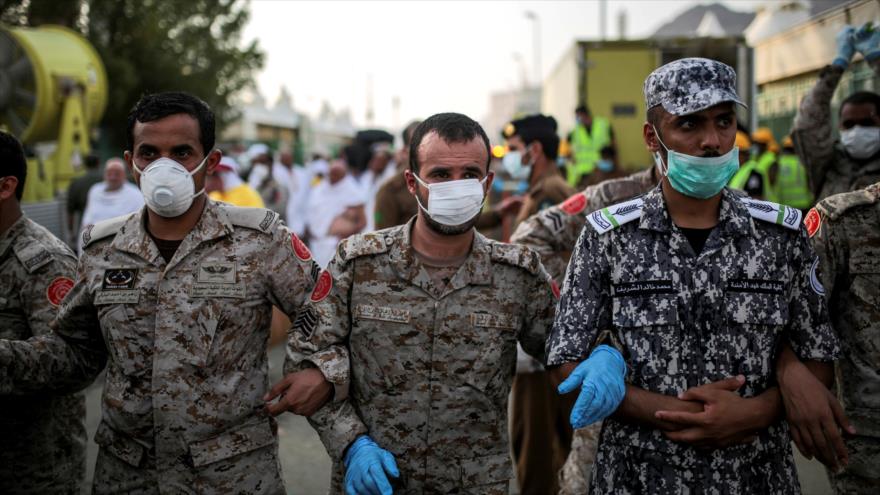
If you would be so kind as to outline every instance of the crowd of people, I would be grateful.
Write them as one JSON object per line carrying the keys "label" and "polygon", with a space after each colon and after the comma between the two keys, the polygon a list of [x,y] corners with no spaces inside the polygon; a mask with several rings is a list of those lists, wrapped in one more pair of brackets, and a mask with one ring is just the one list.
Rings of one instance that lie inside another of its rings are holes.
{"label": "crowd of people", "polygon": [[[555,118],[536,114],[513,120],[503,131],[508,153],[494,160],[489,137],[477,121],[458,113],[439,113],[405,128],[398,151],[385,133],[367,133],[336,155],[296,166],[290,153],[257,143],[246,152],[249,172],[216,148],[213,111],[197,96],[178,92],[145,95],[128,114],[126,152],[99,171],[92,157],[88,174],[70,187],[70,210],[80,212],[79,256],[20,211],[27,169],[20,142],[0,131],[0,436],[0,490],[4,493],[74,493],[84,474],[83,389],[105,370],[93,493],[284,493],[275,416],[286,413],[307,416],[332,459],[331,492],[354,494],[427,493],[507,494],[514,478],[521,493],[800,493],[792,446],[826,464],[835,493],[877,493],[880,477],[880,96],[858,92],[841,101],[837,134],[831,130],[831,97],[856,51],[880,74],[880,32],[849,27],[838,36],[838,54],[803,101],[782,151],[762,128],[747,134],[736,121],[741,106],[734,69],[710,58],[683,58],[658,67],[644,80],[644,143],[655,165],[626,176],[617,171],[615,135],[608,121],[579,106],[577,127],[561,147]],[[290,319],[282,381],[268,383],[267,348],[274,310]],[[525,183],[523,195],[486,204],[501,176]],[[508,244],[479,232],[507,222],[516,228]]]}

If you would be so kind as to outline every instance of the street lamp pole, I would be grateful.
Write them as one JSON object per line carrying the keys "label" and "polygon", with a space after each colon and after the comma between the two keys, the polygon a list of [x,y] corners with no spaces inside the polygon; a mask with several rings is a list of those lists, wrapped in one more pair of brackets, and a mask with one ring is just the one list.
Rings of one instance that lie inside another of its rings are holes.
{"label": "street lamp pole", "polygon": [[533,22],[533,49],[535,77],[535,87],[539,89],[542,85],[541,52],[540,21],[538,15],[532,11],[525,11],[525,16]]}

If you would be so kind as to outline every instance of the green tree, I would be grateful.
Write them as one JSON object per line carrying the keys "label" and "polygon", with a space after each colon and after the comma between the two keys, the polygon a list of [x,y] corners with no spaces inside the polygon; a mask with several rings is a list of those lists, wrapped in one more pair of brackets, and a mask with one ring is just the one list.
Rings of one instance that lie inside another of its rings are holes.
{"label": "green tree", "polygon": [[32,0],[19,2],[0,0],[0,21],[13,24],[39,25],[48,22],[65,25],[83,32],[100,54],[108,74],[109,96],[101,127],[110,146],[120,150],[124,144],[126,115],[139,97],[144,94],[171,90],[187,91],[205,100],[216,113],[219,131],[238,115],[231,100],[239,91],[252,85],[254,75],[264,64],[264,55],[255,40],[244,46],[240,35],[249,18],[249,2],[237,0]]}

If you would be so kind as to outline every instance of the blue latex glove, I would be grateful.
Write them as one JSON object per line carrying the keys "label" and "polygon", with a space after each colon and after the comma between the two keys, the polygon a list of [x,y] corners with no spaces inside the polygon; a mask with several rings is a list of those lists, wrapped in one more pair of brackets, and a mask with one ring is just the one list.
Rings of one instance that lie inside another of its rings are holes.
{"label": "blue latex glove", "polygon": [[880,30],[873,27],[871,23],[867,23],[853,33],[853,43],[855,50],[862,54],[866,60],[871,61],[876,60],[880,55]]}
{"label": "blue latex glove", "polygon": [[570,420],[573,429],[582,428],[605,418],[613,413],[623,400],[626,390],[624,380],[626,372],[626,365],[622,356],[615,348],[605,345],[600,345],[593,351],[588,359],[579,364],[566,380],[559,385],[558,392],[564,394],[571,392],[580,386],[581,390],[571,413]]}
{"label": "blue latex glove", "polygon": [[344,459],[346,467],[345,481],[346,493],[350,495],[392,495],[393,491],[386,473],[396,478],[400,476],[393,454],[381,448],[368,435],[362,435],[356,439],[348,449]]}
{"label": "blue latex glove", "polygon": [[837,54],[832,64],[839,67],[844,68],[848,67],[849,63],[855,52],[855,48],[853,42],[853,36],[856,30],[851,26],[847,25],[836,35],[837,49]]}

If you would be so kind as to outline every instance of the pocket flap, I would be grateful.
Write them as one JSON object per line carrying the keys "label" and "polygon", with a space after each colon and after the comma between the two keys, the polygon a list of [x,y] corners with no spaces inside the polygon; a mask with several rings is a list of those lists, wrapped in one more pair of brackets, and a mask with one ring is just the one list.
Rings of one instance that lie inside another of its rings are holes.
{"label": "pocket flap", "polygon": [[512,479],[513,473],[510,456],[506,453],[501,454],[495,454],[467,459],[459,459],[462,487],[471,487],[503,482]]}
{"label": "pocket flap", "polygon": [[636,327],[644,327],[660,325],[672,325],[678,322],[676,294],[651,294],[653,295],[613,297],[612,306],[612,318],[615,327],[625,328]]}
{"label": "pocket flap", "polygon": [[775,294],[734,292],[728,292],[726,296],[727,301],[725,305],[729,320],[737,323],[780,326],[785,324],[788,319],[788,310],[784,296]]}
{"label": "pocket flap", "polygon": [[202,441],[190,443],[189,450],[195,467],[199,467],[246,453],[270,445],[275,441],[275,437],[270,418],[256,423],[252,423],[228,430],[220,435]]}
{"label": "pocket flap", "polygon": [[99,425],[94,438],[96,444],[105,449],[113,455],[134,467],[140,467],[146,454],[146,448],[127,435],[118,432],[109,427],[103,420]]}
{"label": "pocket flap", "polygon": [[471,313],[470,317],[472,326],[476,327],[499,328],[513,330],[519,329],[519,317],[511,314],[497,313]]}

